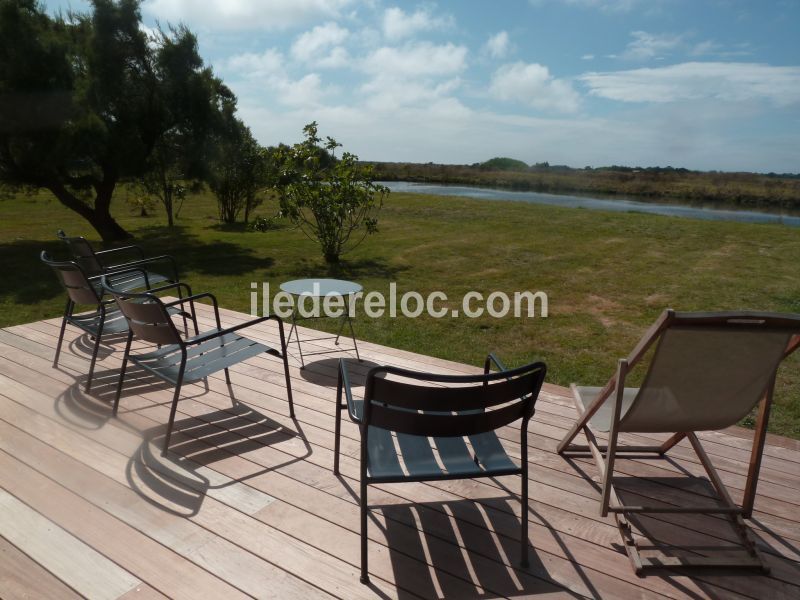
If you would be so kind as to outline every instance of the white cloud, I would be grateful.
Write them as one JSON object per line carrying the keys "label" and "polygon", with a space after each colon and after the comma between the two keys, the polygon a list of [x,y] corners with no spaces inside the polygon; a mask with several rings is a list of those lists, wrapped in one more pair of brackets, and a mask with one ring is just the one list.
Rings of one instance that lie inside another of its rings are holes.
{"label": "white cloud", "polygon": [[505,31],[499,31],[497,34],[490,36],[483,49],[493,58],[503,58],[508,54],[510,47],[510,39],[508,33]]}
{"label": "white cloud", "polygon": [[612,72],[593,72],[582,75],[580,79],[589,86],[592,95],[625,102],[650,102],[661,103],[690,100],[711,99],[732,102],[767,100],[777,106],[786,106],[800,102],[800,67],[779,67],[756,63],[698,62],[689,62],[658,68],[649,68]]}
{"label": "white cloud", "polygon": [[643,31],[634,31],[630,34],[634,39],[627,46],[621,57],[630,60],[647,60],[661,57],[682,44],[682,36],[669,34],[653,34]]}
{"label": "white cloud", "polygon": [[440,45],[436,45],[429,42],[406,43],[403,47],[381,47],[370,53],[361,63],[362,70],[374,75],[384,75],[396,78],[409,78],[429,76],[444,76],[458,73],[466,68],[467,47],[449,43]]}
{"label": "white cloud", "polygon": [[342,67],[350,60],[347,51],[340,45],[349,37],[349,31],[333,22],[328,22],[298,36],[291,47],[291,53],[295,60],[327,67]]}
{"label": "white cloud", "polygon": [[369,110],[386,111],[413,106],[434,110],[448,104],[452,110],[460,111],[465,109],[460,101],[450,96],[462,85],[459,75],[466,67],[467,48],[450,43],[437,45],[427,42],[410,42],[401,47],[381,47],[370,53],[361,63],[360,68],[370,76],[369,80],[360,86],[359,90]]}
{"label": "white cloud", "polygon": [[581,56],[582,61],[583,60],[593,60],[595,59],[595,55],[593,54],[585,54]]}
{"label": "white cloud", "polygon": [[244,53],[232,56],[220,63],[219,66],[223,71],[231,71],[237,74],[247,77],[265,77],[284,73],[283,72],[284,57],[281,52],[274,48],[265,50],[263,53]]}
{"label": "white cloud", "polygon": [[490,95],[499,99],[520,102],[542,110],[565,112],[574,112],[578,110],[580,103],[579,95],[568,81],[557,79],[552,76],[547,67],[536,63],[527,64],[522,62],[518,62],[502,66],[493,74],[489,89]]}
{"label": "white cloud", "polygon": [[419,9],[410,14],[397,7],[390,7],[384,13],[382,27],[383,32],[388,40],[398,40],[412,36],[418,32],[442,29],[452,26],[453,20],[450,16],[440,17],[435,16],[427,9]]}
{"label": "white cloud", "polygon": [[192,26],[228,30],[283,29],[311,22],[339,16],[342,9],[353,3],[354,0],[205,0],[201,2],[194,0],[144,0],[143,11],[156,19],[175,23],[184,22]]}
{"label": "white cloud", "polygon": [[365,99],[364,103],[367,109],[380,112],[393,112],[402,108],[413,107],[435,111],[443,105],[448,105],[453,109],[459,111],[467,110],[462,103],[451,95],[461,86],[461,81],[458,77],[439,82],[406,80],[378,77],[361,86],[360,91]]}
{"label": "white cloud", "polygon": [[276,89],[279,93],[278,98],[281,103],[290,107],[319,107],[330,90],[324,89],[319,75],[315,73],[310,73],[297,80],[283,79],[276,82]]}

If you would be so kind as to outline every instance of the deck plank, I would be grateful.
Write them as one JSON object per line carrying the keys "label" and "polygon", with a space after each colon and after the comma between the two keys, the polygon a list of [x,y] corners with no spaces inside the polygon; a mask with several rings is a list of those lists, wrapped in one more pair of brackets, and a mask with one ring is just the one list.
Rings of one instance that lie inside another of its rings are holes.
{"label": "deck plank", "polygon": [[41,598],[59,598],[65,600],[80,599],[81,596],[28,556],[0,535],[0,590],[5,600],[37,600]]}
{"label": "deck plank", "polygon": [[25,504],[5,489],[0,489],[0,534],[11,543],[81,595],[92,598],[114,600],[141,585],[141,581],[81,540],[60,527]]}
{"label": "deck plank", "polygon": [[[583,459],[567,462],[552,451],[573,419],[566,390],[546,384],[529,437],[531,492],[530,540],[535,563],[528,573],[517,568],[519,513],[518,478],[377,486],[371,489],[370,568],[376,590],[358,584],[357,477],[357,428],[345,421],[341,480],[331,474],[336,354],[301,371],[293,359],[291,370],[298,420],[289,420],[281,361],[261,356],[232,368],[234,405],[221,374],[187,387],[179,411],[171,458],[163,461],[152,443],[162,433],[171,394],[168,388],[135,377],[125,389],[119,419],[109,419],[108,393],[120,364],[119,343],[102,349],[93,396],[81,391],[88,363],[85,338],[69,329],[59,371],[50,367],[59,321],[52,319],[0,330],[0,468],[22,482],[12,494],[39,515],[144,582],[126,597],[179,596],[180,577],[171,579],[154,564],[126,560],[120,546],[159,547],[164,564],[197,571],[213,581],[253,595],[318,596],[324,590],[338,597],[475,597],[576,595],[590,597],[798,597],[800,529],[796,512],[800,487],[800,455],[795,444],[768,443],[753,526],[774,570],[771,577],[726,573],[680,574],[639,578],[632,573],[612,520],[599,518],[594,463]],[[698,463],[684,446],[676,449],[674,463],[627,460],[619,472],[645,482],[628,493],[669,504],[679,503],[680,486],[660,481],[686,471],[699,474]],[[358,380],[372,362],[430,371],[474,374],[476,367],[358,341],[365,365],[352,364]],[[732,489],[741,489],[749,447],[746,430],[703,434],[708,449]],[[733,540],[717,517],[697,527],[683,516],[674,519],[650,518],[644,522],[656,539],[673,534],[689,542],[708,540],[724,545]],[[90,528],[70,513],[87,511],[120,533],[128,543],[102,542],[99,523]],[[278,340],[275,324],[268,322],[249,329],[249,337],[272,345]],[[500,432],[510,453],[519,455],[518,432],[513,426]],[[241,322],[249,316],[222,309],[224,325]],[[212,325],[210,307],[199,305],[201,328]],[[682,492],[699,496],[708,494],[698,480]],[[309,342],[310,348],[333,349],[332,341]],[[32,559],[15,547],[17,560]],[[319,335],[303,327],[300,335]],[[236,562],[244,556],[248,570]]]}

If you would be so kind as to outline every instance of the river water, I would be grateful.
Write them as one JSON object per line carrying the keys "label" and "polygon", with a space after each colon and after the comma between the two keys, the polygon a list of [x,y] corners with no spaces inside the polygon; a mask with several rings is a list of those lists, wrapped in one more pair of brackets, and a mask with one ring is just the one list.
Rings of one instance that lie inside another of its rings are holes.
{"label": "river water", "polygon": [[781,224],[800,228],[800,216],[788,213],[740,210],[633,200],[620,198],[608,199],[590,197],[522,191],[515,191],[465,186],[391,181],[381,183],[387,186],[391,191],[435,195],[458,196],[486,200],[507,200],[576,208],[622,212],[634,212],[672,216],[705,220]]}

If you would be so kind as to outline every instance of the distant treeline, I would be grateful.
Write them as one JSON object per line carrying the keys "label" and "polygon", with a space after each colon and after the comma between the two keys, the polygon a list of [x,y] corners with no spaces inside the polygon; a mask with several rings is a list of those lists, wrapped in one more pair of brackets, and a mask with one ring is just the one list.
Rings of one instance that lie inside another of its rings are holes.
{"label": "distant treeline", "polygon": [[800,174],[766,174],[692,171],[684,168],[662,167],[637,167],[615,166],[577,169],[562,165],[551,165],[545,162],[529,166],[525,163],[514,159],[498,157],[479,164],[459,165],[373,162],[376,179],[387,181],[403,181],[468,185],[550,193],[577,193],[626,196],[638,198],[719,204],[750,208],[786,208],[800,210]]}

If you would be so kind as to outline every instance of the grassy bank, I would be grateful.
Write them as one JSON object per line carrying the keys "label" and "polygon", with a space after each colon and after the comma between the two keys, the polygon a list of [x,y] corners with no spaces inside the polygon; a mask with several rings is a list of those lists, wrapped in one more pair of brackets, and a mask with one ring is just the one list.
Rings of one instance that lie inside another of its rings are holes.
{"label": "grassy bank", "polygon": [[[356,335],[375,342],[479,365],[487,351],[496,351],[513,365],[539,357],[548,362],[550,382],[602,384],[613,371],[617,358],[626,355],[645,329],[666,306],[681,310],[752,309],[800,312],[800,230],[779,226],[697,221],[648,215],[611,213],[526,204],[398,194],[391,195],[380,216],[380,231],[349,256],[336,275],[361,281],[366,290],[388,291],[389,281],[397,281],[398,291],[445,291],[456,308],[465,292],[540,290],[549,294],[549,319],[386,318],[374,320],[359,316]],[[207,195],[188,199],[176,230],[167,230],[162,215],[146,218],[131,216],[125,204],[115,207],[122,223],[151,254],[173,254],[195,290],[212,290],[227,308],[249,311],[250,282],[267,280],[276,289],[281,280],[328,274],[317,248],[298,231],[289,227],[266,233],[253,233],[217,225],[215,205]],[[38,251],[64,252],[54,237],[56,228],[97,239],[87,224],[44,194],[0,202],[0,259],[4,272],[0,284],[0,327],[58,315],[63,308],[63,296],[53,276],[38,263]],[[781,369],[771,431],[800,439],[800,374],[794,357]],[[276,207],[262,207],[261,214],[270,214]]]}
{"label": "grassy bank", "polygon": [[377,178],[389,181],[405,181],[467,185],[549,193],[578,193],[592,195],[615,196],[683,203],[706,204],[736,208],[789,209],[800,210],[800,178],[748,173],[695,172],[684,169],[635,169],[623,167],[573,169],[566,167],[531,167],[526,170],[493,170],[481,165],[456,165],[401,163],[374,163]]}

